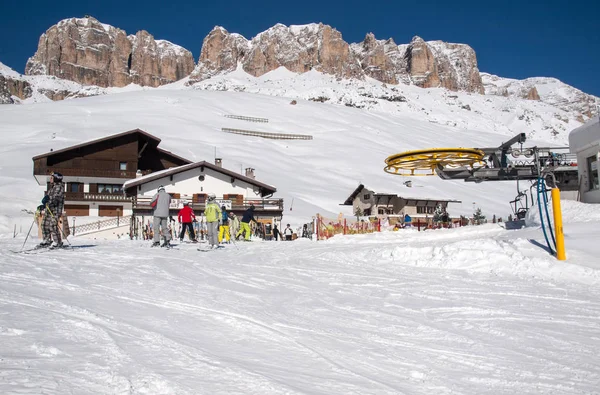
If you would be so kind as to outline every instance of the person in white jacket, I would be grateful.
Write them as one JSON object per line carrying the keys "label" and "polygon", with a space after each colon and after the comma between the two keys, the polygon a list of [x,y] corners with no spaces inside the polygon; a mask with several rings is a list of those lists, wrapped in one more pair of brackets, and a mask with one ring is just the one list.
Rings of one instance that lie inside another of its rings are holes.
{"label": "person in white jacket", "polygon": [[287,224],[286,228],[285,228],[283,233],[286,241],[290,241],[292,240],[293,230],[290,226],[290,224]]}

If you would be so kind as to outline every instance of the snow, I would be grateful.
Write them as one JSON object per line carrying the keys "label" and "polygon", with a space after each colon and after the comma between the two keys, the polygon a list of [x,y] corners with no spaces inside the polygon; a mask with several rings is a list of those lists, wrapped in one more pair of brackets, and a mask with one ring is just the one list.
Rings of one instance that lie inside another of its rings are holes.
{"label": "snow", "polygon": [[315,23],[309,23],[311,24],[297,25],[291,25],[290,24],[289,29],[293,36],[298,36],[302,34],[313,35],[318,33],[319,28],[319,24]]}
{"label": "snow", "polygon": [[[419,232],[415,229],[336,237],[323,241],[233,243],[218,251],[197,252],[197,245],[182,243],[173,250],[151,249],[148,241],[106,240],[90,235],[68,239],[77,248],[18,255],[9,251],[21,249],[33,218],[22,211],[36,208],[44,190],[32,177],[32,156],[136,128],[161,138],[160,147],[193,161],[212,160],[216,150],[226,169],[255,168],[257,180],[277,187],[275,198],[285,198],[284,222],[298,226],[319,213],[329,217],[352,216],[351,207],[339,206],[361,182],[376,190],[411,196],[458,199],[463,203],[450,205],[449,214],[470,216],[478,206],[487,217],[507,215],[517,190],[514,182],[474,184],[428,177],[412,178],[412,189],[402,185],[408,178],[384,173],[384,158],[399,151],[439,147],[483,147],[499,145],[516,131],[502,125],[501,106],[535,110],[541,120],[557,111],[544,104],[473,95],[430,89],[403,86],[389,92],[372,80],[336,83],[316,71],[282,79],[282,70],[258,80],[238,70],[224,78],[217,77],[189,89],[180,84],[57,102],[0,107],[1,164],[0,181],[0,326],[0,393],[187,394],[597,394],[600,380],[600,225],[600,206],[562,201],[567,260],[562,262],[549,255],[533,208],[526,228],[510,232],[495,224]],[[312,141],[280,141],[222,133],[220,127],[314,135]],[[552,137],[539,133],[525,145],[548,146],[566,142],[566,135]],[[225,113],[268,118],[270,123],[256,124],[223,117]],[[338,99],[376,101],[369,110],[344,106]],[[393,103],[360,95],[378,96],[387,93],[403,94],[410,101]],[[459,115],[451,110],[456,102],[468,104],[475,110]],[[471,127],[448,126],[440,122],[451,115]],[[330,94],[327,104],[303,100],[317,94]],[[25,249],[40,241],[35,237],[28,237]]]}
{"label": "snow", "polygon": [[169,41],[165,40],[155,40],[158,48],[161,54],[161,56],[174,55],[178,57],[182,57],[189,53],[189,51],[182,47]]}
{"label": "snow", "polygon": [[[586,266],[594,257],[574,248],[568,262],[558,262],[529,240],[540,240],[539,229],[508,232],[495,225],[426,232],[407,231],[336,237],[326,242],[260,242],[231,244],[221,251],[198,253],[195,245],[183,243],[175,250],[150,249],[147,241],[107,241],[74,239],[77,250],[45,252],[38,255],[16,255],[0,250],[0,299],[3,305],[0,317],[0,349],[3,365],[0,392],[183,394],[211,393],[276,394],[427,394],[536,393],[587,394],[596,392],[600,369],[599,345],[600,269]],[[597,224],[566,224],[566,235],[588,244],[600,236]],[[3,240],[8,248],[19,248],[23,239]]]}
{"label": "snow", "polygon": [[12,69],[1,62],[0,63],[0,75],[3,75],[9,77],[15,78],[20,76],[20,74]]}

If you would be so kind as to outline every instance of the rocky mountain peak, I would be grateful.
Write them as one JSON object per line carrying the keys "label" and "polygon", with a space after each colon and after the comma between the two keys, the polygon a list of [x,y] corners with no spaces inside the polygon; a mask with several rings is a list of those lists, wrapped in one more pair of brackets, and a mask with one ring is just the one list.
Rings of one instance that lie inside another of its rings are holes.
{"label": "rocky mountain peak", "polygon": [[475,52],[467,45],[438,42],[425,42],[420,36],[414,36],[409,45],[397,45],[393,39],[378,40],[373,33],[368,33],[360,44],[349,44],[343,40],[341,33],[331,26],[320,23],[287,26],[279,23],[249,40],[239,35],[235,36],[222,27],[215,27],[204,40],[199,62],[189,79],[192,84],[220,73],[234,71],[239,63],[244,71],[254,76],[259,76],[282,66],[295,73],[303,73],[313,69],[336,77],[361,79],[368,76],[384,83],[396,84],[401,83],[412,84],[423,87],[444,87],[448,89],[483,93]]}
{"label": "rocky mountain peak", "polygon": [[217,32],[214,28],[204,40],[199,62],[189,79],[192,83],[208,78],[215,74],[234,70],[239,62],[245,72],[255,76],[259,76],[282,66],[293,72],[300,73],[315,69],[324,73],[347,78],[362,78],[363,74],[356,58],[338,31],[327,25],[312,23],[314,24],[286,26],[282,24],[278,24],[257,35],[249,41],[241,36],[229,33],[224,29]]}
{"label": "rocky mountain peak", "polygon": [[36,54],[28,60],[25,71],[26,75],[50,75],[87,85],[95,85],[103,87],[115,86],[120,87],[132,83],[154,87],[179,80],[190,74],[194,66],[194,60],[191,53],[183,48],[164,40],[155,40],[151,34],[143,30],[128,36],[125,31],[103,23],[92,17],[65,19],[52,26],[40,37]]}

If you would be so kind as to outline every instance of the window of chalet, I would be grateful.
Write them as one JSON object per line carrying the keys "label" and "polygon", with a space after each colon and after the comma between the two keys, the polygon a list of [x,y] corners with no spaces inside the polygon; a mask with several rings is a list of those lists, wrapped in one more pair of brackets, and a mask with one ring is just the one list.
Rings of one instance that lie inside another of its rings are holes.
{"label": "window of chalet", "polygon": [[393,208],[381,207],[379,207],[378,210],[378,214],[393,214]]}
{"label": "window of chalet", "polygon": [[98,193],[103,194],[121,194],[123,193],[123,189],[122,185],[118,184],[98,184],[97,187]]}
{"label": "window of chalet", "polygon": [[371,199],[371,195],[369,194],[364,194],[363,197],[364,200],[369,200]]}
{"label": "window of chalet", "polygon": [[78,192],[83,192],[83,184],[79,183],[68,183],[67,186],[67,192],[77,193]]}
{"label": "window of chalet", "polygon": [[420,214],[433,214],[435,208],[434,207],[424,206],[417,206],[417,213]]}
{"label": "window of chalet", "polygon": [[124,171],[128,170],[127,169],[127,162],[120,162],[119,165],[119,170]]}

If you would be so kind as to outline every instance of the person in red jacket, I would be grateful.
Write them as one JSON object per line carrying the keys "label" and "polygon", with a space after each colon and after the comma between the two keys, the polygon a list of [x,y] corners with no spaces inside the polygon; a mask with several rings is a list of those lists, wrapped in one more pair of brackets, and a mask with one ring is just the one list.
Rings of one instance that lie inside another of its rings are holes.
{"label": "person in red jacket", "polygon": [[183,202],[183,208],[179,211],[178,216],[178,222],[182,224],[181,232],[179,236],[180,241],[182,242],[187,228],[189,231],[189,236],[191,241],[197,242],[193,226],[192,221],[196,219],[195,215],[193,211],[188,202],[185,199]]}

